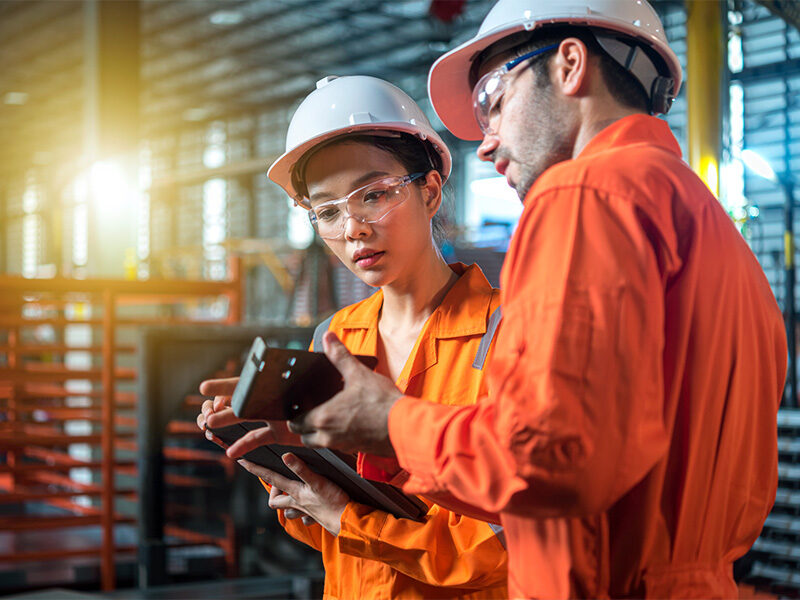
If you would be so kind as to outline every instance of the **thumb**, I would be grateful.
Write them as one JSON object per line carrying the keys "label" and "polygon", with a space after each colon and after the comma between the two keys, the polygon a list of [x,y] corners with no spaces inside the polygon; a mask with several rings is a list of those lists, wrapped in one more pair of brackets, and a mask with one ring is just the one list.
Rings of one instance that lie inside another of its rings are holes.
{"label": "thumb", "polygon": [[207,396],[231,396],[238,382],[238,377],[233,378],[217,379],[212,379],[201,382],[199,389],[201,394]]}
{"label": "thumb", "polygon": [[328,331],[323,338],[323,346],[327,357],[347,381],[359,375],[363,376],[363,370],[368,369],[353,356],[337,337],[335,333]]}

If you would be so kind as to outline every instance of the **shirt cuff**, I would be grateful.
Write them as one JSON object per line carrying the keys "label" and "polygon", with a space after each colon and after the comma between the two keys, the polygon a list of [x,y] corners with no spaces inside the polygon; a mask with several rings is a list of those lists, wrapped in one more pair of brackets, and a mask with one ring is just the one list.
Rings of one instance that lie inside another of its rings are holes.
{"label": "shirt cuff", "polygon": [[429,493],[438,490],[436,479],[437,447],[440,434],[436,429],[436,423],[446,422],[446,416],[454,407],[434,403],[413,397],[403,396],[395,403],[390,412],[388,424],[390,440],[395,451],[399,463],[409,475],[408,481],[403,486],[404,491],[411,493]]}
{"label": "shirt cuff", "polygon": [[340,553],[366,558],[373,558],[376,552],[376,546],[380,539],[381,532],[389,515],[382,511],[377,511],[369,507],[350,501],[346,506],[340,520],[340,532],[336,539]]}

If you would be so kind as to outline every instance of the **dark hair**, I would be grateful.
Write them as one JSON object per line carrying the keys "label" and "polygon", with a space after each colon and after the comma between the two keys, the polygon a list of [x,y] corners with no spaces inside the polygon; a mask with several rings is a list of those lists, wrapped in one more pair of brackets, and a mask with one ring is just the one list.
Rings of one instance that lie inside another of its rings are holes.
{"label": "dark hair", "polygon": [[[312,149],[299,160],[292,175],[296,191],[307,195],[307,188],[305,184],[305,167],[311,157],[323,148],[333,145],[348,143],[362,144],[374,147],[387,153],[400,163],[410,173],[422,172],[427,173],[432,170],[436,170],[442,174],[442,162],[438,153],[432,148],[430,144],[409,133],[398,132],[387,135],[354,134],[337,137]],[[439,244],[444,240],[446,232],[447,214],[447,208],[445,204],[445,189],[442,193],[442,203],[432,222],[432,229],[434,240]],[[417,179],[415,183],[421,187],[424,183],[425,179]]]}
{"label": "dark hair", "polygon": [[[556,44],[567,38],[576,38],[582,41],[591,55],[597,58],[604,81],[611,95],[618,103],[645,113],[649,113],[650,103],[648,93],[638,79],[634,76],[602,49],[589,28],[565,25],[556,25],[543,28],[533,33],[522,32],[501,41],[504,48],[513,48],[514,56],[520,56],[537,49]],[[535,60],[531,66],[535,73],[537,82],[544,87],[549,87],[551,83],[548,70],[549,60]],[[496,55],[497,51],[490,48],[483,52],[485,57]],[[556,49],[543,53],[546,58],[557,51]],[[485,59],[480,59],[475,62],[478,67]]]}

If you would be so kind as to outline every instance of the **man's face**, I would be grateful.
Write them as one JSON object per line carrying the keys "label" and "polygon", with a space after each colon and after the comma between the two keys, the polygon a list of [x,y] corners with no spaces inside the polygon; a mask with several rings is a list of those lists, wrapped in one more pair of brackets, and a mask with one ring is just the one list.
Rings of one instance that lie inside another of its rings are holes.
{"label": "man's face", "polygon": [[[479,159],[493,162],[498,173],[505,176],[522,201],[533,184],[544,171],[555,164],[572,158],[576,129],[571,113],[565,102],[560,101],[557,89],[548,81],[541,81],[545,74],[537,75],[536,69],[530,67],[530,61],[524,61],[508,73],[507,89],[491,120],[491,133],[486,134],[477,152]],[[505,53],[487,62],[480,70],[479,77],[516,57],[510,53]]]}

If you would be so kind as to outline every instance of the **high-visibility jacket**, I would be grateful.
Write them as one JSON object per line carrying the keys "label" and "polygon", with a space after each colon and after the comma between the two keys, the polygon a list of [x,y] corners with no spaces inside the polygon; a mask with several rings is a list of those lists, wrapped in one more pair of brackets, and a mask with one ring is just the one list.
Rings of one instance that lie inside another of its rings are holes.
{"label": "high-visibility jacket", "polygon": [[[324,597],[328,599],[447,598],[507,598],[507,556],[498,526],[454,513],[432,503],[423,523],[396,518],[385,512],[350,501],[342,515],[340,534],[335,537],[318,525],[306,526],[298,519],[288,521],[279,510],[279,520],[290,535],[322,552],[325,571]],[[499,305],[499,292],[491,287],[479,267],[454,264],[452,268],[460,277],[426,323],[396,383],[404,393],[429,396],[449,405],[468,405],[486,393],[483,371],[473,367],[487,324]],[[378,318],[383,299],[382,291],[378,291],[364,301],[345,308],[335,314],[329,326],[352,353],[377,356]],[[371,479],[398,483],[404,478],[396,461],[360,455],[358,461],[360,475]]]}
{"label": "high-visibility jacket", "polygon": [[482,510],[499,511],[509,549],[509,586],[513,597],[737,597],[731,563],[746,552],[757,537],[774,500],[777,481],[776,414],[785,378],[787,344],[781,314],[760,265],[718,201],[681,159],[679,147],[665,122],[643,114],[620,119],[597,134],[575,159],[552,166],[531,187],[501,275],[504,314],[494,353],[487,367],[490,395],[472,407],[454,409],[408,397],[400,398],[389,415],[390,436],[401,465],[411,474],[404,488],[452,506],[480,499]]}

